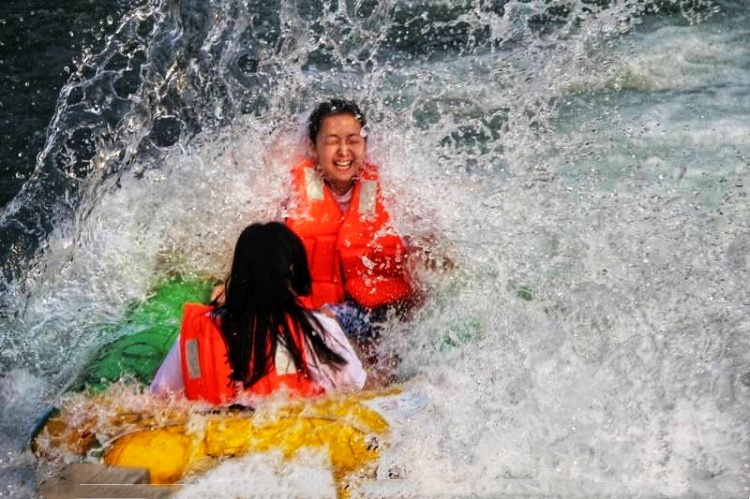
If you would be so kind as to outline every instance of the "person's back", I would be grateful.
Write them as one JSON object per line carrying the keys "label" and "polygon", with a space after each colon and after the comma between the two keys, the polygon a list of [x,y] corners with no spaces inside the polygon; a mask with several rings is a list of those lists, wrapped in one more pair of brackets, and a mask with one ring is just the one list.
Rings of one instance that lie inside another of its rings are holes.
{"label": "person's back", "polygon": [[310,292],[311,280],[304,248],[299,238],[282,223],[272,222],[267,224],[254,224],[246,228],[238,239],[231,271],[226,283],[224,303],[217,307],[193,304],[186,304],[179,341],[160,368],[151,386],[153,393],[164,393],[182,390],[188,398],[217,404],[230,403],[249,396],[266,396],[281,390],[300,396],[312,396],[334,389],[362,389],[366,375],[359,360],[335,319],[307,310],[298,299]]}

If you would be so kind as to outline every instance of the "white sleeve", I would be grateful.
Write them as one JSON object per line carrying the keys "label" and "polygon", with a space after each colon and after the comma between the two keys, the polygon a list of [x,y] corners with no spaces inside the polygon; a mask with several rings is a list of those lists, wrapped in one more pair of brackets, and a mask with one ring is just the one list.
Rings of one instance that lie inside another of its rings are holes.
{"label": "white sleeve", "polygon": [[319,312],[312,312],[323,328],[322,336],[325,343],[345,360],[346,364],[336,368],[326,364],[318,359],[312,351],[308,351],[308,368],[313,379],[327,391],[352,389],[359,390],[364,386],[367,375],[362,364],[340,326],[337,320]]}
{"label": "white sleeve", "polygon": [[158,395],[166,395],[184,390],[184,383],[182,375],[180,346],[180,338],[178,334],[177,339],[157,371],[149,387],[150,393]]}

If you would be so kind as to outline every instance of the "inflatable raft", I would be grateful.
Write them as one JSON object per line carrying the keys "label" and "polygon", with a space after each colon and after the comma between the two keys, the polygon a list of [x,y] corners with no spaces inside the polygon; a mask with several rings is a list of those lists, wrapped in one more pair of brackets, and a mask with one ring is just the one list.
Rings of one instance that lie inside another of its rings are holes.
{"label": "inflatable raft", "polygon": [[346,497],[350,479],[373,475],[381,449],[388,443],[392,416],[404,410],[411,411],[423,404],[423,400],[400,387],[349,396],[336,395],[310,400],[271,399],[254,410],[228,408],[221,410],[185,400],[160,401],[146,393],[146,385],[177,336],[183,302],[206,300],[211,283],[175,280],[158,287],[148,300],[130,309],[118,332],[121,336],[101,349],[81,372],[60,406],[41,423],[31,442],[32,449],[39,458],[68,462],[72,459],[88,462],[100,462],[110,466],[147,468],[151,484],[166,485],[177,484],[209,469],[225,459],[252,453],[275,452],[292,460],[304,449],[322,453],[329,463],[339,497]]}
{"label": "inflatable raft", "polygon": [[392,388],[389,392],[365,393],[349,397],[337,396],[280,404],[273,402],[255,411],[235,410],[212,411],[186,404],[179,406],[158,406],[140,399],[138,394],[128,393],[129,404],[109,390],[84,400],[74,398],[47,422],[32,441],[32,449],[41,459],[69,461],[75,455],[82,461],[100,462],[109,466],[148,468],[151,485],[172,485],[209,470],[225,459],[252,453],[277,452],[286,460],[294,459],[302,449],[322,453],[328,462],[339,497],[347,497],[347,489],[352,480],[366,479],[374,476],[381,449],[387,445],[391,427],[385,415],[376,409],[380,406],[391,410],[406,398],[401,388]]}

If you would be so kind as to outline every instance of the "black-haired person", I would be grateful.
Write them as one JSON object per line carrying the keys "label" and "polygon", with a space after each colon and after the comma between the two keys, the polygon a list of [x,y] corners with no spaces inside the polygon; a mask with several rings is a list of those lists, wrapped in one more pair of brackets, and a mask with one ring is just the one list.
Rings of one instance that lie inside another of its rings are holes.
{"label": "black-haired person", "polygon": [[351,101],[334,99],[320,103],[308,118],[308,133],[310,156],[292,168],[292,194],[288,202],[285,223],[301,237],[305,245],[313,279],[312,291],[309,302],[312,307],[327,306],[337,314],[347,334],[359,340],[375,334],[371,325],[383,320],[389,310],[402,311],[415,300],[414,289],[404,266],[407,250],[402,239],[394,229],[384,203],[377,167],[367,161],[366,117],[357,104]]}
{"label": "black-haired person", "polygon": [[[304,301],[311,308],[325,307],[335,313],[347,334],[368,348],[377,335],[377,324],[383,321],[392,310],[401,315],[417,301],[413,286],[404,266],[407,252],[403,239],[395,232],[384,204],[377,166],[367,162],[366,116],[355,102],[339,99],[331,99],[318,104],[308,118],[309,155],[292,168],[292,189],[285,205],[284,221],[304,242],[312,277],[312,292]],[[211,299],[221,303],[223,288],[220,284],[213,292]]]}
{"label": "black-haired person", "polygon": [[266,396],[281,390],[300,396],[315,396],[331,390],[355,390],[364,387],[366,375],[361,363],[337,321],[323,313],[312,311],[301,303],[301,298],[309,294],[312,282],[303,245],[298,236],[282,223],[252,224],[244,230],[237,241],[231,271],[226,283],[224,304],[217,306],[186,304],[179,339],[157,372],[150,388],[152,393],[163,394],[183,391],[187,398],[203,400],[215,404],[232,403],[256,396]]}

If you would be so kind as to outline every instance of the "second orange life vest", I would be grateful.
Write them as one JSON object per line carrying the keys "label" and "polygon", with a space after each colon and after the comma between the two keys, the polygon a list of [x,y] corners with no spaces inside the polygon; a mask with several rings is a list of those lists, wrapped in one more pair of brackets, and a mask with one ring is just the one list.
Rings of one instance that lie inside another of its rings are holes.
{"label": "second orange life vest", "polygon": [[[219,328],[211,315],[212,307],[204,305],[187,303],[184,307],[180,336],[180,346],[181,364],[186,397],[192,400],[203,400],[217,405],[231,403],[237,394],[236,383],[228,379],[232,371],[227,354],[227,348]],[[281,367],[276,361],[270,370],[263,378],[245,390],[255,395],[266,396],[284,387],[292,394],[305,397],[319,395],[324,391],[312,380],[296,370],[291,362],[291,372],[278,372]],[[293,333],[304,359],[306,355],[306,347],[301,332],[294,328]],[[279,349],[286,350],[279,344],[277,348],[277,360],[279,357]]]}
{"label": "second orange life vest", "polygon": [[348,213],[343,213],[333,195],[315,169],[315,162],[308,158],[293,168],[293,197],[286,223],[304,241],[313,282],[312,294],[308,304],[314,308],[343,301],[347,295],[363,306],[371,308],[398,302],[409,297],[413,291],[403,266],[405,251],[403,242],[391,225],[389,215],[383,204],[376,167],[367,164],[355,184]]}

